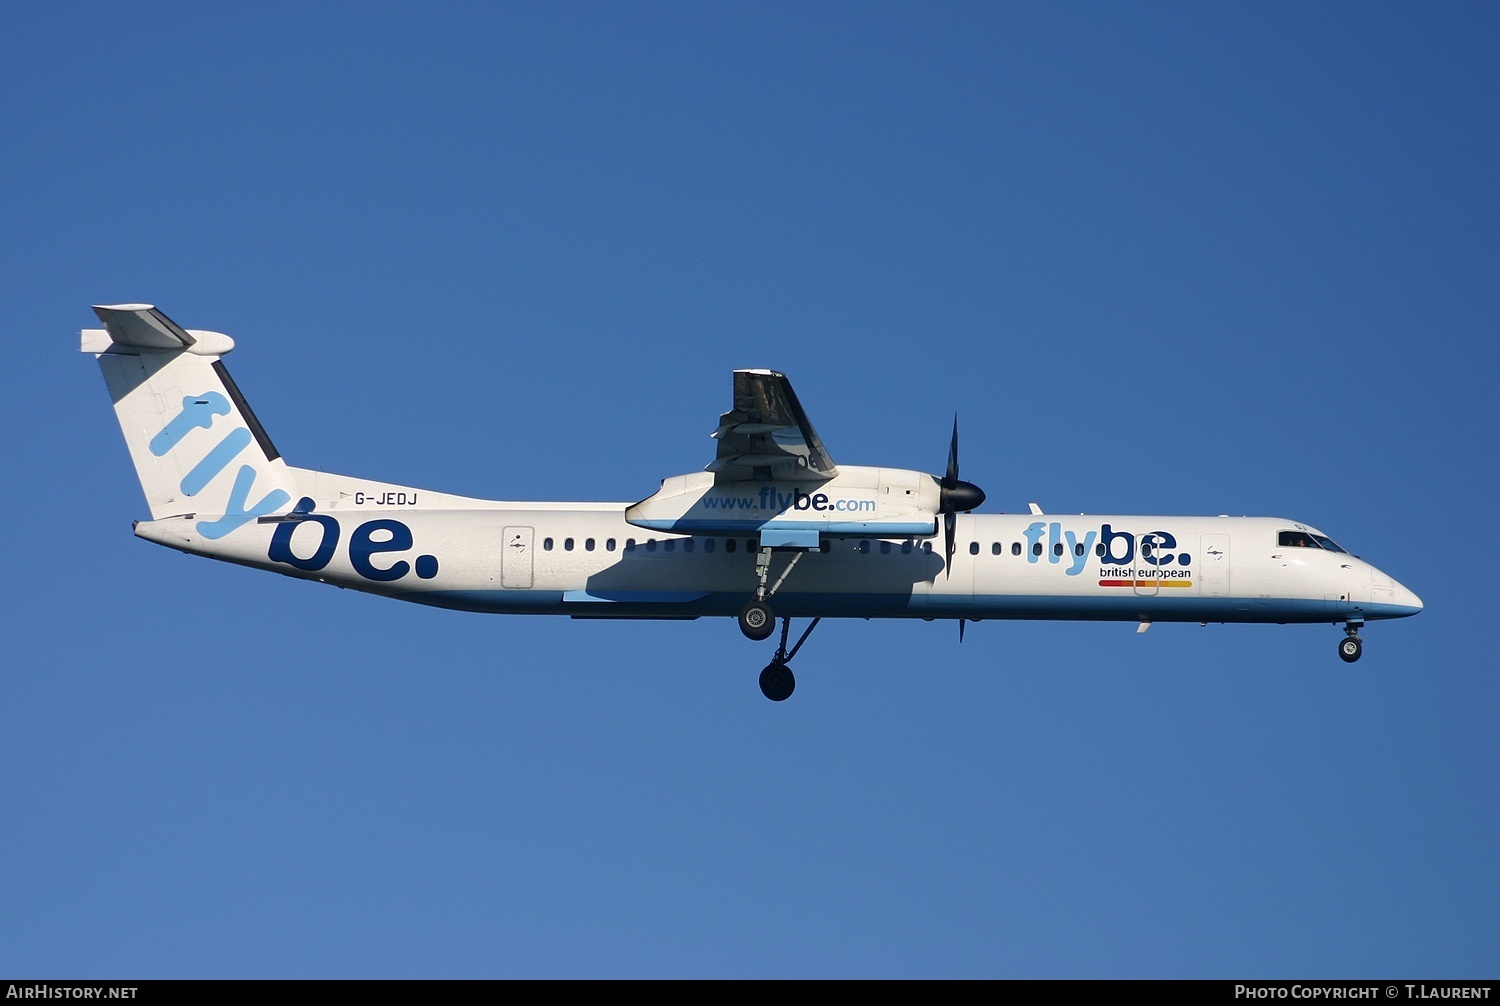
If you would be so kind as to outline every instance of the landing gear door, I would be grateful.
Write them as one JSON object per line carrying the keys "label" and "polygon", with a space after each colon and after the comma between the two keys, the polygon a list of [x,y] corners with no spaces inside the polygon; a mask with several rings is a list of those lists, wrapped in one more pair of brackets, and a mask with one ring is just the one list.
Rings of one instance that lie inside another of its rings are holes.
{"label": "landing gear door", "polygon": [[533,583],[533,528],[528,526],[508,526],[503,529],[503,540],[501,562],[501,587],[511,589],[530,589]]}

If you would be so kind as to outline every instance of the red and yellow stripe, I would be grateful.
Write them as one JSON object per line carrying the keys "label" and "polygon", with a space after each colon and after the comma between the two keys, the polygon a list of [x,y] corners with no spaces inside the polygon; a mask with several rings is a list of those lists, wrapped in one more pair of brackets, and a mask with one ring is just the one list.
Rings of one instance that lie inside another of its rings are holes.
{"label": "red and yellow stripe", "polygon": [[1128,587],[1139,588],[1148,587],[1171,588],[1189,588],[1193,585],[1191,580],[1172,579],[1166,580],[1101,579],[1098,585],[1102,587]]}

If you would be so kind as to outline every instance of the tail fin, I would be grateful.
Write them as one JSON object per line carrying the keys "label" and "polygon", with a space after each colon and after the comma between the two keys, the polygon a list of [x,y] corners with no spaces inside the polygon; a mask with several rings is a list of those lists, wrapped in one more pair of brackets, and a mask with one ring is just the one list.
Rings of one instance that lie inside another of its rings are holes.
{"label": "tail fin", "polygon": [[95,306],[94,310],[106,328],[82,330],[81,350],[97,357],[153,518],[190,515],[198,517],[196,528],[205,538],[218,539],[261,516],[283,511],[298,494],[295,471],[285,464],[219,359],[234,348],[233,340],[220,333],[184,330],[150,305]]}

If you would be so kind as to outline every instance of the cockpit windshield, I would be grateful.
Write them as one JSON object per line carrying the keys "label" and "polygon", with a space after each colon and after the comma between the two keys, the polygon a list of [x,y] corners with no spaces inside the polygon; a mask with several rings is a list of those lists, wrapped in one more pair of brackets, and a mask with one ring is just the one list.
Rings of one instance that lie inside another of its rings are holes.
{"label": "cockpit windshield", "polygon": [[1292,531],[1288,530],[1279,532],[1278,543],[1281,547],[1295,547],[1318,548],[1337,553],[1347,553],[1344,549],[1325,536],[1304,531]]}

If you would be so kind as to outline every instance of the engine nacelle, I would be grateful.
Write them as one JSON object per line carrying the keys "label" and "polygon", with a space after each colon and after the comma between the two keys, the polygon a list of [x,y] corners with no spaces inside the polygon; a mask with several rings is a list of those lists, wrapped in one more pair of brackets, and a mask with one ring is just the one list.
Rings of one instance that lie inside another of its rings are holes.
{"label": "engine nacelle", "polygon": [[821,537],[924,537],[936,534],[942,491],[937,478],[915,470],[840,466],[834,479],[811,481],[731,481],[716,483],[712,471],[667,477],[657,493],[625,509],[627,522],[646,529],[685,534],[760,534],[764,546],[816,548]]}

